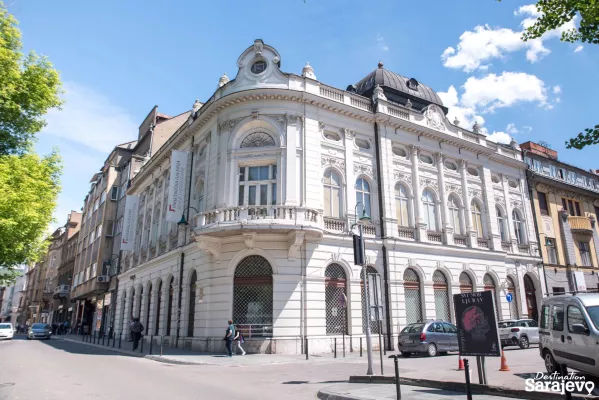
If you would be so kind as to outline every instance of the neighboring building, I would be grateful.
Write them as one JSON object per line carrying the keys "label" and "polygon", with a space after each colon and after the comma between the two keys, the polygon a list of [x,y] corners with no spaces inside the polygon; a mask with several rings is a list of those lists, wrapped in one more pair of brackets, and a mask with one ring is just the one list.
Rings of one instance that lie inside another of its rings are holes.
{"label": "neighboring building", "polygon": [[72,284],[75,257],[78,244],[78,235],[81,223],[82,213],[75,211],[71,211],[67,218],[67,221],[64,227],[65,232],[61,249],[61,261],[58,268],[56,285],[54,288],[54,307],[53,305],[54,314],[53,321],[57,323],[61,323],[66,321],[70,322],[73,308],[70,302],[70,295]]}
{"label": "neighboring building", "polygon": [[45,276],[44,263],[40,261],[29,266],[26,275],[27,287],[25,291],[25,323],[29,326],[36,322],[42,322],[42,312],[44,305],[43,301],[44,281]]}
{"label": "neighboring building", "polygon": [[557,152],[543,145],[527,141],[521,145],[528,167],[528,179],[534,204],[534,208],[545,272],[548,293],[557,293],[587,290],[597,291],[599,287],[598,275],[599,271],[599,234],[597,221],[599,217],[599,175],[559,161]]}
{"label": "neighboring building", "polygon": [[16,279],[14,286],[14,290],[12,298],[12,302],[11,321],[13,324],[13,326],[17,326],[18,324],[25,323],[25,306],[24,302],[25,298],[25,292],[27,285],[26,277],[25,272],[25,268],[22,269],[23,274]]}
{"label": "neighboring building", "polygon": [[[537,317],[545,286],[526,181],[526,166],[516,142],[507,147],[488,141],[475,124],[472,132],[446,119],[447,110],[436,93],[425,85],[379,67],[345,91],[317,82],[312,66],[306,65],[301,76],[281,71],[281,55],[259,39],[238,58],[236,79],[221,78],[215,94],[203,105],[197,101],[190,117],[139,170],[126,194],[139,197],[134,250],[121,257],[115,333],[127,333],[130,316],[140,317],[149,335],[163,335],[171,345],[188,346],[204,351],[221,351],[225,323],[231,317],[245,334],[252,352],[301,353],[305,337],[310,339],[310,351],[330,351],[331,338],[345,333],[360,338],[366,326],[360,268],[354,265],[350,226],[364,210],[373,220],[364,226],[368,272],[381,274],[383,285],[383,330],[388,348],[394,348],[394,338],[406,324],[432,318],[454,320],[452,294],[488,289],[494,292],[499,317]],[[181,160],[179,175],[171,171],[172,150],[187,151],[187,161]],[[170,184],[185,200],[182,208],[167,205]],[[181,224],[165,221],[166,214],[183,211]],[[508,305],[505,293],[512,292],[516,300]],[[532,291],[524,291],[531,280]],[[356,347],[359,340],[347,341]]]}
{"label": "neighboring building", "polygon": [[47,252],[43,260],[44,277],[42,299],[42,320],[39,322],[45,322],[49,324],[53,324],[53,319],[55,308],[53,297],[58,283],[58,268],[61,263],[63,246],[66,240],[65,227],[60,227],[54,231],[51,237]]}
{"label": "neighboring building", "polygon": [[14,326],[24,321],[20,321],[20,317],[22,313],[23,297],[23,292],[26,282],[24,273],[26,268],[15,268],[21,272],[12,285],[5,288],[3,296],[0,299],[0,322],[11,322]]}
{"label": "neighboring building", "polygon": [[13,293],[13,287],[11,286],[7,287],[3,285],[0,289],[0,322],[10,321],[10,316],[12,304],[11,305],[11,300]]}

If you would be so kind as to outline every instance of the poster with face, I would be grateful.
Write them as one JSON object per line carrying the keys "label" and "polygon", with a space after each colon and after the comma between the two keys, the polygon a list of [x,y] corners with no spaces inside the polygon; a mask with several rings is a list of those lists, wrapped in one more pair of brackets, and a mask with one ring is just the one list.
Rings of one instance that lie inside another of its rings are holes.
{"label": "poster with face", "polygon": [[501,348],[498,334],[493,292],[489,291],[464,293],[454,295],[454,301],[455,313],[458,331],[458,340],[460,352],[462,356],[501,356]]}

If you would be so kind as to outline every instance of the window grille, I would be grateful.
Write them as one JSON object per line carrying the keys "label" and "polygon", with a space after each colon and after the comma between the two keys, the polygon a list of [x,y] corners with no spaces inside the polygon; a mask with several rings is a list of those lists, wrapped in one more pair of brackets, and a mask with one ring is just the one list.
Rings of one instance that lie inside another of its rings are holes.
{"label": "window grille", "polygon": [[496,296],[496,285],[494,280],[490,274],[485,274],[483,281],[485,291],[491,291],[493,294],[494,299],[495,303],[495,307],[496,317],[498,321],[503,319],[499,317],[501,316],[499,309],[499,304],[498,300]]}
{"label": "window grille", "polygon": [[404,289],[405,297],[406,319],[406,323],[409,324],[423,320],[420,285],[420,280],[414,269],[409,268],[404,271]]}
{"label": "window grille", "polygon": [[254,132],[245,137],[240,146],[241,148],[252,147],[258,147],[275,146],[276,144],[275,140],[270,135],[265,132]]}
{"label": "window grille", "polygon": [[195,313],[196,293],[197,274],[194,270],[190,279],[189,291],[189,295],[188,326],[188,330],[187,337],[193,337],[194,335]]}
{"label": "window grille", "polygon": [[436,318],[445,321],[449,322],[451,318],[448,285],[446,277],[441,271],[438,270],[433,273],[433,284],[435,304]]}
{"label": "window grille", "polygon": [[267,260],[260,256],[248,256],[242,260],[236,269],[234,280],[233,307],[233,319],[239,331],[243,332],[246,337],[259,336],[272,336],[273,314],[273,300],[272,269]]}
{"label": "window grille", "polygon": [[518,312],[517,301],[516,288],[513,279],[510,277],[507,278],[507,283],[508,293],[511,293],[513,297],[511,302],[509,303],[510,311],[510,318],[518,318]]}
{"label": "window grille", "polygon": [[347,281],[345,272],[342,266],[338,264],[330,264],[325,271],[325,296],[326,318],[326,331],[327,335],[347,334],[347,319],[346,298],[342,298],[347,295]]}
{"label": "window grille", "polygon": [[469,293],[473,292],[473,284],[472,280],[468,274],[464,272],[463,271],[460,275],[459,279],[460,285],[460,289],[461,293]]}

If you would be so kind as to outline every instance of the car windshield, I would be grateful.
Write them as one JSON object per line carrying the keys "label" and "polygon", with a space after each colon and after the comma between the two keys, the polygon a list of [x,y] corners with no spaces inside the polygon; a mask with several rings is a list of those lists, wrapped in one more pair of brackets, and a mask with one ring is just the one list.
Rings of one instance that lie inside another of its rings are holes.
{"label": "car windshield", "polygon": [[502,321],[504,322],[499,322],[498,325],[499,328],[508,328],[516,326],[516,322],[514,321]]}
{"label": "car windshield", "polygon": [[32,325],[32,329],[44,329],[46,328],[46,324],[38,323]]}
{"label": "car windshield", "polygon": [[403,329],[401,333],[420,333],[422,330],[424,326],[423,322],[418,324],[412,324],[407,326]]}
{"label": "car windshield", "polygon": [[592,307],[587,307],[587,311],[596,329],[599,329],[599,306],[590,306]]}
{"label": "car windshield", "polygon": [[11,325],[9,324],[0,324],[0,329],[11,329]]}

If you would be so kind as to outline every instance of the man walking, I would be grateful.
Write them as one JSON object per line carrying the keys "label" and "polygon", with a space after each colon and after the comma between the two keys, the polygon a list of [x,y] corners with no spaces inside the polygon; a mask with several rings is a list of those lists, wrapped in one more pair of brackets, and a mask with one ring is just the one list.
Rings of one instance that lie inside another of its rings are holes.
{"label": "man walking", "polygon": [[228,320],[228,326],[226,330],[226,337],[225,335],[226,346],[228,353],[228,357],[232,357],[232,345],[233,339],[235,336],[235,327],[232,320]]}
{"label": "man walking", "polygon": [[144,328],[139,319],[140,318],[134,318],[133,322],[131,326],[131,330],[133,342],[133,349],[134,351],[138,348],[139,341],[141,338],[141,333],[143,332]]}

